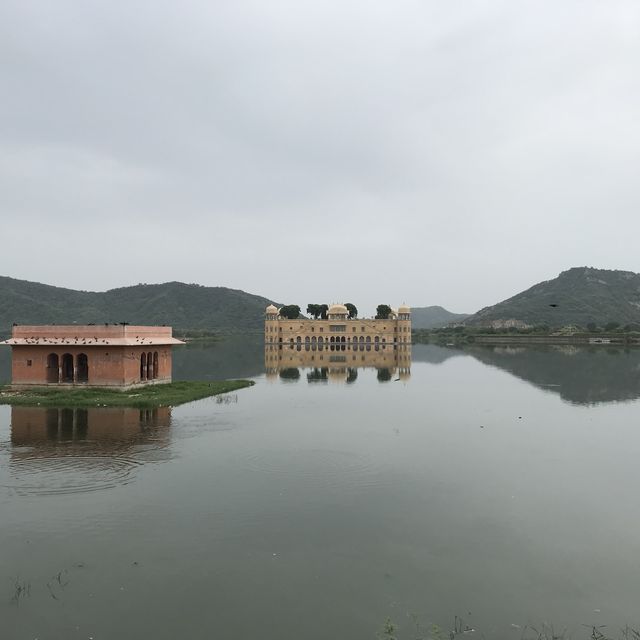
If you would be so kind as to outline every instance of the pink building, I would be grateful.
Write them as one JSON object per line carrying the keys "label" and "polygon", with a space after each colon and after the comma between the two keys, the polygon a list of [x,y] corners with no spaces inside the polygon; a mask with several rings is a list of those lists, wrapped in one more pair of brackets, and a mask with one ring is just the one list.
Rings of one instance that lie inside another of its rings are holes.
{"label": "pink building", "polygon": [[18,387],[41,386],[79,386],[128,388],[151,384],[171,382],[172,362],[172,346],[185,343],[172,337],[172,327],[134,326],[119,324],[99,325],[15,325],[10,340],[1,343],[12,347],[12,385]]}

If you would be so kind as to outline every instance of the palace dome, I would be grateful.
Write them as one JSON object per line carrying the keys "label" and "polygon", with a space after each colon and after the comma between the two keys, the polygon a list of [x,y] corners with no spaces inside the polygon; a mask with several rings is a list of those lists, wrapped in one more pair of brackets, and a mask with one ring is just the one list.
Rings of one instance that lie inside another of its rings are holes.
{"label": "palace dome", "polygon": [[342,304],[332,304],[328,310],[328,315],[348,315],[348,310],[346,306]]}
{"label": "palace dome", "polygon": [[266,309],[266,314],[277,314],[278,312],[278,310],[274,305],[270,304]]}
{"label": "palace dome", "polygon": [[411,311],[409,306],[402,304],[404,305],[399,306],[398,309],[398,313],[403,314],[407,314]]}

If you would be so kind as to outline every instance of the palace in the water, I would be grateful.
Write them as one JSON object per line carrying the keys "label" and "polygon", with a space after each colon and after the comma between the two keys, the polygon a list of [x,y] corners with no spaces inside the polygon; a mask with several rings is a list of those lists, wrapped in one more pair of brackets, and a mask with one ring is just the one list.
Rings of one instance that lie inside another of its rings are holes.
{"label": "palace in the water", "polygon": [[279,310],[273,305],[268,305],[265,314],[265,344],[309,350],[329,348],[330,350],[343,349],[349,346],[364,350],[392,348],[404,344],[411,344],[411,309],[404,304],[393,311],[387,319],[350,319],[347,307],[342,304],[334,304],[329,307],[326,319],[309,319],[303,318],[292,320],[279,316]]}

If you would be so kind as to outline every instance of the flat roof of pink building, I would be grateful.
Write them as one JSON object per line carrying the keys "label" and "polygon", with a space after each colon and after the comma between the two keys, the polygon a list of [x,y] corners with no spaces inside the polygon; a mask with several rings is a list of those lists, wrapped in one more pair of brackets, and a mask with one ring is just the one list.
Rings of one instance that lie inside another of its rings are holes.
{"label": "flat roof of pink building", "polygon": [[126,346],[179,345],[185,342],[172,337],[172,327],[160,326],[144,326],[120,324],[92,324],[88,325],[13,325],[12,338],[0,343],[11,346],[28,345],[35,346],[60,345],[97,346],[101,345]]}

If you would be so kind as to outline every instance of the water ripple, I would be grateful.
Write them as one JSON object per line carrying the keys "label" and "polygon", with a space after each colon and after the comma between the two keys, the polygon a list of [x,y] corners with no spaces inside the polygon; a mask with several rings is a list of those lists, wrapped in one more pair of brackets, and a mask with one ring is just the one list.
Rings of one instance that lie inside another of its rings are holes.
{"label": "water ripple", "polygon": [[9,469],[11,480],[5,487],[12,490],[19,495],[59,495],[92,492],[128,484],[133,480],[135,470],[144,463],[131,457],[117,456],[74,456],[28,458],[10,462]]}

